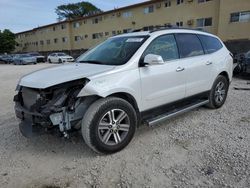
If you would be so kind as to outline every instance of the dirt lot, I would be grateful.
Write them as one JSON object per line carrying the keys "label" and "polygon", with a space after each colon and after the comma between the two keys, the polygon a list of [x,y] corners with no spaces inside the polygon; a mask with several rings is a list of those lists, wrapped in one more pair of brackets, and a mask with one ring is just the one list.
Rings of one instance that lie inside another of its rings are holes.
{"label": "dirt lot", "polygon": [[14,114],[12,101],[16,84],[20,77],[32,71],[42,68],[55,65],[42,64],[37,65],[22,66],[0,65],[0,139],[0,187],[8,187],[12,188],[19,187],[101,187],[250,187],[250,91],[234,90],[233,87],[237,86],[250,88],[244,80],[235,79],[231,85],[228,99],[223,107],[217,110],[210,110],[203,107],[163,123],[155,128],[149,128],[141,125],[129,146],[119,153],[107,156],[98,155],[90,150],[84,143],[79,132],[68,140],[51,135],[45,135],[30,140],[25,138],[20,134],[17,121]]}

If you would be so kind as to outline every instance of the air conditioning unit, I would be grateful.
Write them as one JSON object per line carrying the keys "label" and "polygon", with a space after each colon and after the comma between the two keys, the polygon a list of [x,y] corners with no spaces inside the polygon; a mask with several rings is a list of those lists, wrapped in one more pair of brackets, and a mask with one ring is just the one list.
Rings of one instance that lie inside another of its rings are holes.
{"label": "air conditioning unit", "polygon": [[121,12],[118,12],[117,15],[117,17],[120,17],[121,16]]}
{"label": "air conditioning unit", "polygon": [[187,21],[187,25],[189,25],[189,26],[194,24],[194,20],[192,19]]}
{"label": "air conditioning unit", "polygon": [[161,3],[157,3],[156,6],[156,8],[161,8]]}

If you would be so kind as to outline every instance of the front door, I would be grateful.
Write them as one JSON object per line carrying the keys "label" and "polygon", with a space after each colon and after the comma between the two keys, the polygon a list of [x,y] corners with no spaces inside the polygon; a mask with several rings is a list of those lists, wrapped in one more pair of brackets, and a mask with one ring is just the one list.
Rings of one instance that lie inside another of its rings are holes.
{"label": "front door", "polygon": [[178,49],[176,43],[174,35],[169,34],[167,35],[163,35],[153,40],[145,51],[142,56],[142,61],[147,54],[153,54],[162,56],[165,63],[158,65],[149,65],[144,67],[140,67],[141,84],[143,108],[144,111],[152,108],[172,102],[179,100],[184,98],[185,94],[185,76],[183,66],[180,62],[179,59]]}

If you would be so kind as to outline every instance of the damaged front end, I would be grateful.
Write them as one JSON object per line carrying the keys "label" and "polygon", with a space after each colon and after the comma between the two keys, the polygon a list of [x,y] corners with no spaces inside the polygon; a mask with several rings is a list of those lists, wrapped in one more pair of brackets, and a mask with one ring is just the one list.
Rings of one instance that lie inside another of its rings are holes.
{"label": "damaged front end", "polygon": [[89,106],[95,99],[95,97],[90,97],[78,98],[77,95],[86,84],[90,80],[86,79],[81,79],[61,84],[44,89],[37,89],[26,87],[18,86],[18,94],[14,96],[15,108],[16,117],[20,119],[20,125],[19,123],[20,130],[25,137],[31,137],[35,135],[39,135],[56,127],[63,133],[65,137],[68,136],[67,131],[74,129],[79,129],[81,121],[85,112]]}

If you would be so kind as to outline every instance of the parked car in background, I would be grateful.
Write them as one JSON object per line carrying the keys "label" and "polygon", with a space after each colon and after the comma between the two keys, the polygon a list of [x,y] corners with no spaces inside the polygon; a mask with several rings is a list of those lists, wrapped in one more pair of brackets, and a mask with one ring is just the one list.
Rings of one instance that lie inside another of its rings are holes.
{"label": "parked car in background", "polygon": [[250,51],[249,51],[245,53],[242,53],[235,55],[234,61],[238,64],[237,65],[234,70],[234,74],[249,73],[250,73]]}
{"label": "parked car in background", "polygon": [[13,61],[13,59],[11,55],[0,55],[0,61],[5,63],[6,64],[12,63]]}
{"label": "parked car in background", "polygon": [[32,64],[36,64],[37,62],[36,63],[36,58],[32,56],[31,56],[28,54],[18,54],[14,56],[13,60],[13,64],[16,65],[23,65]]}
{"label": "parked car in background", "polygon": [[27,54],[29,54],[29,55],[36,58],[36,62],[38,63],[43,62],[45,62],[45,56],[40,55],[38,52],[31,52]]}
{"label": "parked car in background", "polygon": [[48,58],[47,58],[49,63],[61,63],[70,62],[74,62],[74,58],[64,53],[60,53],[62,52],[58,53],[53,53],[48,56]]}

